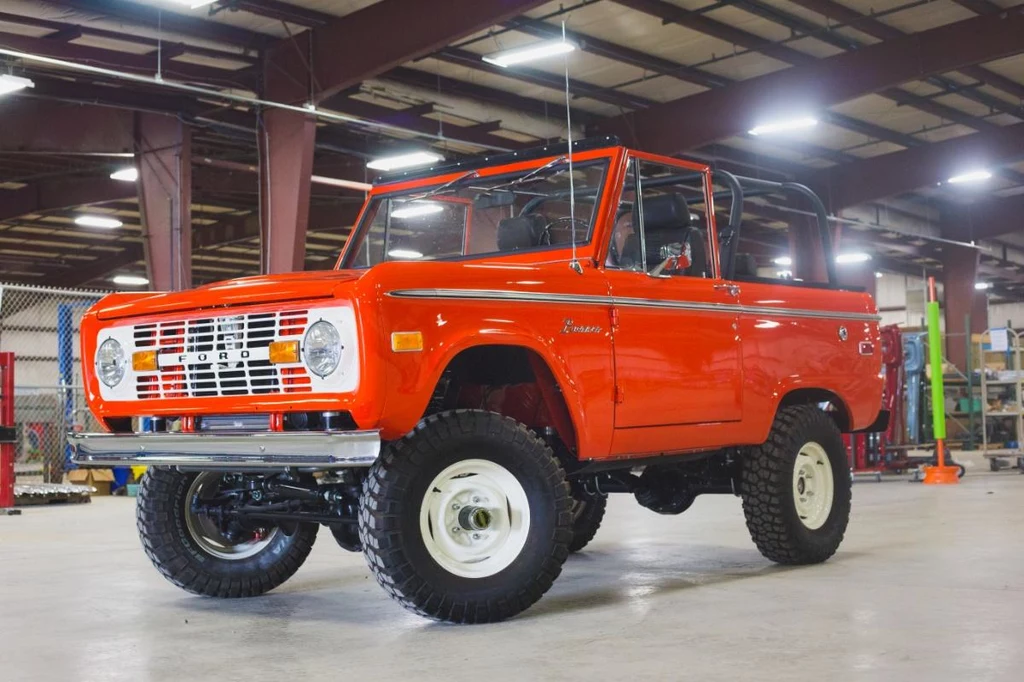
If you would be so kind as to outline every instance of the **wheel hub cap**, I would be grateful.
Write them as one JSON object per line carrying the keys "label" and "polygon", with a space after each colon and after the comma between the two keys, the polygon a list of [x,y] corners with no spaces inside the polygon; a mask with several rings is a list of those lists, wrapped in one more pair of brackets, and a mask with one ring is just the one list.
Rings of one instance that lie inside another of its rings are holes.
{"label": "wheel hub cap", "polygon": [[813,530],[821,528],[828,519],[832,509],[835,488],[832,467],[824,448],[816,442],[807,442],[799,451],[794,465],[793,480],[793,489],[794,505],[798,516],[806,528]]}
{"label": "wheel hub cap", "polygon": [[481,578],[493,575],[508,567],[518,556],[525,544],[530,524],[529,506],[525,491],[515,476],[501,465],[482,459],[469,459],[451,465],[436,476],[427,489],[420,509],[420,528],[425,547],[433,559],[445,570],[462,577]]}

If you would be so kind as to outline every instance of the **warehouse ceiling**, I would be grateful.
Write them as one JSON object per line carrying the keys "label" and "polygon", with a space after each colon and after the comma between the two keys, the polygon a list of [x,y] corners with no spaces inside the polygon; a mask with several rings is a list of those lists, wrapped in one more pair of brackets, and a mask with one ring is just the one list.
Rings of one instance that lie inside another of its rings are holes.
{"label": "warehouse ceiling", "polygon": [[[391,150],[433,147],[450,157],[531,146],[562,137],[566,129],[564,64],[568,63],[572,126],[580,133],[611,133],[642,149],[705,160],[734,173],[809,183],[827,200],[844,241],[870,251],[879,270],[916,275],[938,272],[949,242],[976,242],[982,249],[982,274],[1001,298],[1024,299],[1024,295],[1024,43],[1019,0],[600,0],[482,3],[459,0],[220,0],[195,9],[175,0],[0,0],[0,49],[91,66],[90,72],[8,54],[0,56],[3,71],[32,79],[36,87],[0,99],[0,266],[4,280],[63,286],[109,287],[112,274],[142,272],[141,228],[134,184],[110,180],[108,175],[131,161],[132,145],[123,138],[133,111],[173,112],[193,127],[194,277],[199,282],[259,272],[259,224],[257,165],[258,109],[237,98],[260,96],[271,63],[294,61],[313,75],[303,87],[321,112],[313,173],[332,178],[366,181],[365,160]],[[313,188],[306,266],[330,267],[353,222],[362,195],[350,189],[319,183]],[[560,35],[564,21],[567,38],[580,47],[566,57],[506,68],[484,62],[482,56]],[[792,207],[762,199],[750,205],[747,232],[771,242]],[[746,131],[767,120],[810,112],[820,121],[815,127],[780,136],[752,136]],[[118,229],[84,228],[73,222],[84,208],[122,221]],[[993,175],[982,183],[948,184],[948,178],[983,167]],[[165,81],[189,84],[209,92],[169,88]],[[127,82],[122,73],[141,75],[150,82]]]}

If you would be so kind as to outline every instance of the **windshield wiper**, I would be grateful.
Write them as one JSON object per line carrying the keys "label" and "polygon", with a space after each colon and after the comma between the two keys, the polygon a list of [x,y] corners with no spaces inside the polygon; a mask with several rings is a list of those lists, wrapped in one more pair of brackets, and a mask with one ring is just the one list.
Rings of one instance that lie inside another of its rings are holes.
{"label": "windshield wiper", "polygon": [[498,189],[505,189],[517,186],[532,179],[543,172],[554,166],[567,161],[569,157],[561,156],[556,158],[544,165],[530,172],[503,185],[500,185],[490,188],[492,191]]}
{"label": "windshield wiper", "polygon": [[409,202],[423,200],[437,195],[447,190],[458,183],[468,179],[479,177],[479,171],[469,171],[458,177],[442,185],[422,194],[410,196],[406,201]]}

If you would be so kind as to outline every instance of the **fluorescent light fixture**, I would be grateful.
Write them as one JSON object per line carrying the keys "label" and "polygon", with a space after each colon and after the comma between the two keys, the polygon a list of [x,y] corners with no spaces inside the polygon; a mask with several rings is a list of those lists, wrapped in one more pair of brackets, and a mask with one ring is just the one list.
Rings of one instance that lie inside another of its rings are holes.
{"label": "fluorescent light fixture", "polygon": [[120,169],[110,174],[109,178],[116,180],[128,182],[136,182],[138,178],[138,170],[134,167],[125,167],[127,168]]}
{"label": "fluorescent light fixture", "polygon": [[133,275],[116,275],[111,280],[114,284],[129,286],[141,286],[149,284],[149,280],[145,277]]}
{"label": "fluorescent light fixture", "polygon": [[562,39],[534,43],[524,47],[499,52],[488,55],[482,57],[483,61],[505,68],[518,64],[572,52],[576,49],[576,44]]}
{"label": "fluorescent light fixture", "polygon": [[168,0],[171,4],[182,5],[186,6],[190,9],[194,9],[211,4],[217,0]]}
{"label": "fluorescent light fixture", "polygon": [[879,271],[876,271],[875,274],[876,279],[879,279],[883,277],[883,273]]}
{"label": "fluorescent light fixture", "polygon": [[849,264],[866,262],[872,258],[869,254],[862,252],[853,252],[849,253],[839,254],[835,259],[836,263],[841,264]]}
{"label": "fluorescent light fixture", "polygon": [[417,251],[408,249],[393,249],[388,252],[388,256],[395,259],[414,260],[423,258],[423,254]]}
{"label": "fluorescent light fixture", "polygon": [[948,184],[956,184],[980,182],[992,178],[992,173],[987,170],[981,169],[968,172],[954,176],[948,179]]}
{"label": "fluorescent light fixture", "polygon": [[420,151],[406,154],[380,158],[371,161],[367,163],[367,168],[376,170],[387,171],[429,164],[444,160],[443,156],[433,152]]}
{"label": "fluorescent light fixture", "polygon": [[412,202],[390,212],[393,218],[410,218],[423,216],[438,213],[444,210],[442,204],[431,202]]}
{"label": "fluorescent light fixture", "polygon": [[992,285],[987,282],[976,282],[974,286],[976,290],[986,290],[990,289]]}
{"label": "fluorescent light fixture", "polygon": [[80,215],[75,218],[74,222],[78,225],[87,227],[91,227],[112,229],[121,227],[124,224],[120,220],[108,217],[92,215]]}
{"label": "fluorescent light fixture", "polygon": [[30,79],[8,74],[0,75],[0,95],[7,94],[29,88],[34,87],[34,83]]}
{"label": "fluorescent light fixture", "polygon": [[792,258],[788,256],[782,256],[774,259],[773,263],[780,266],[788,266],[792,265]]}
{"label": "fluorescent light fixture", "polygon": [[788,132],[816,126],[818,122],[814,117],[805,117],[759,125],[748,131],[751,136],[767,135]]}

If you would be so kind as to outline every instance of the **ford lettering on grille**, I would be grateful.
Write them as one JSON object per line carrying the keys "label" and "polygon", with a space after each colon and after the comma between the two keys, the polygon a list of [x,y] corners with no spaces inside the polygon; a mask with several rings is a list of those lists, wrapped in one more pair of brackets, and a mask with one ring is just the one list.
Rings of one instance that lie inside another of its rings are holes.
{"label": "ford lettering on grille", "polygon": [[135,325],[132,332],[135,350],[157,350],[157,371],[135,371],[135,391],[137,399],[154,399],[253,395],[258,394],[308,392],[312,390],[310,375],[302,363],[274,364],[269,363],[269,346],[274,340],[300,340],[309,322],[308,310],[252,313],[232,316],[169,320]]}

